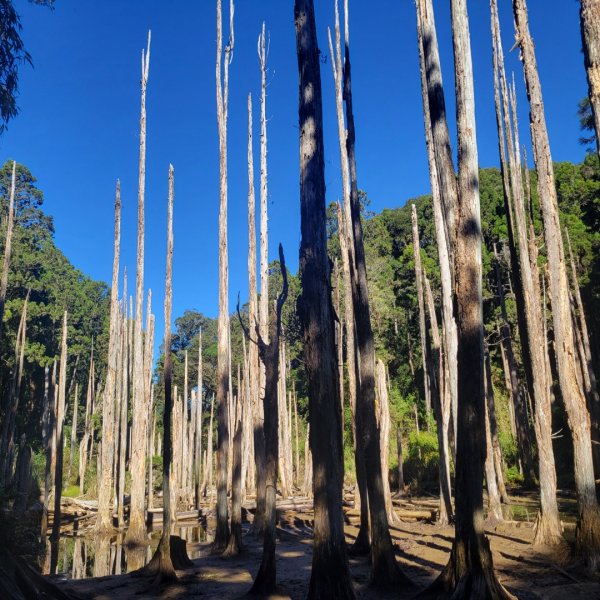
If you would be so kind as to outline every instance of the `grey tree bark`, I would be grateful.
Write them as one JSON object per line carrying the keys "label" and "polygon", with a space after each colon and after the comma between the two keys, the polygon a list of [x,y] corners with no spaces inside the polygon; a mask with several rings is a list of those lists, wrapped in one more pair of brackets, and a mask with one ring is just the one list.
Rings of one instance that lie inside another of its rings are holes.
{"label": "grey tree bark", "polygon": [[580,0],[580,14],[582,41],[583,50],[589,90],[588,93],[592,110],[596,135],[596,140],[597,150],[600,155],[600,0]]}
{"label": "grey tree bark", "polygon": [[600,563],[600,511],[596,497],[591,443],[590,418],[583,389],[577,384],[573,330],[569,301],[567,276],[550,145],[546,126],[542,93],[533,42],[529,29],[527,6],[525,0],[513,0],[513,10],[525,77],[527,93],[530,105],[530,127],[537,178],[538,193],[544,228],[544,236],[548,258],[549,286],[554,331],[556,356],[561,393],[564,400],[573,439],[575,480],[580,512],[576,530],[576,550],[584,559],[590,571],[596,571]]}

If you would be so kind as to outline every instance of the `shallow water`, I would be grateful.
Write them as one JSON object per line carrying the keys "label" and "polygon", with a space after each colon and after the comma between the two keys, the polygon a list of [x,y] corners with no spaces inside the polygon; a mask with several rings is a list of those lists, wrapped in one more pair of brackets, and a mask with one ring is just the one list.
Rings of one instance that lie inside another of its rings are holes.
{"label": "shallow water", "polygon": [[[158,544],[162,533],[162,529],[154,529],[148,533],[149,544],[131,548],[123,544],[125,533],[120,533],[110,536],[76,535],[72,533],[66,533],[62,535],[58,543],[57,576],[68,579],[84,579],[90,577],[97,577],[123,574],[141,568],[150,561]],[[187,551],[188,555],[191,559],[199,557],[198,543],[210,541],[206,529],[201,525],[195,523],[174,527],[173,534],[179,536],[187,542]],[[50,541],[46,552],[51,553]]]}

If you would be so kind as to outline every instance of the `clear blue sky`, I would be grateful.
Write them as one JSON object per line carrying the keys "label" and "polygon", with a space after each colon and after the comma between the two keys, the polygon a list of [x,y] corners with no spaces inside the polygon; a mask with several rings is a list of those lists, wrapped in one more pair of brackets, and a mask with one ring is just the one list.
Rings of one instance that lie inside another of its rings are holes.
{"label": "clear blue sky", "polygon": [[[169,161],[174,164],[176,177],[174,283],[174,317],[191,307],[216,316],[218,292],[217,226],[218,218],[218,150],[215,108],[215,2],[174,0],[57,0],[54,11],[16,0],[23,24],[23,36],[36,68],[21,68],[20,114],[0,141],[1,159],[13,158],[31,168],[45,194],[45,209],[55,217],[57,244],[78,268],[95,278],[111,281],[114,185],[121,178],[123,206],[122,265],[129,266],[129,290],[133,290],[135,260],[140,58],[149,28],[153,32],[147,103],[148,129],[146,216],[146,285],[153,289],[158,341],[162,338],[167,172]],[[299,239],[297,76],[292,0],[237,0],[235,56],[230,72],[229,174],[230,310],[234,309],[237,292],[247,293],[247,246],[246,97],[253,92],[256,118],[261,84],[255,43],[264,19],[271,34],[268,90],[270,259],[276,258],[277,242],[283,242],[290,269],[297,270]],[[374,210],[401,206],[408,198],[429,191],[423,127],[413,1],[409,0],[351,0],[351,30],[359,186],[368,192]],[[576,0],[529,0],[531,27],[535,39],[554,159],[579,161],[585,152],[578,143],[577,101],[587,93]],[[498,164],[493,103],[488,1],[469,1],[475,79],[479,154],[482,167]],[[320,49],[328,61],[322,67],[324,106],[327,194],[330,201],[340,195],[339,159],[331,71],[326,33],[333,20],[333,0],[316,0]],[[435,0],[451,128],[454,132],[453,73],[448,0]],[[527,140],[527,109],[518,57],[512,52],[507,67],[514,70],[520,93],[521,138]],[[514,41],[510,0],[499,0],[506,53]],[[255,155],[258,159],[258,124],[255,118]]]}

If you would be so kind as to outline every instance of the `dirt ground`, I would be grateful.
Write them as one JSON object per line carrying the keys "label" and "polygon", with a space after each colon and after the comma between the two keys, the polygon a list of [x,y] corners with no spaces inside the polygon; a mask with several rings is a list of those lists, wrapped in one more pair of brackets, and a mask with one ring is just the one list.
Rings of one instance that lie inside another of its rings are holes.
{"label": "dirt ground", "polygon": [[[222,600],[243,597],[251,586],[253,575],[257,572],[261,557],[261,542],[249,536],[244,537],[244,552],[239,557],[227,559],[211,556],[209,543],[194,545],[199,554],[189,569],[178,572],[179,580],[177,584],[162,588],[152,587],[147,580],[130,575],[125,575],[66,582],[62,584],[65,589],[97,600],[155,598],[170,600],[193,598]],[[534,550],[530,543],[533,536],[533,524],[511,521],[485,529],[491,544],[496,572],[501,583],[520,600],[600,600],[600,579],[595,581],[586,576],[580,563],[557,558],[546,552]],[[415,588],[408,590],[399,589],[392,597],[404,599],[412,597],[431,583],[447,561],[454,533],[453,527],[440,527],[431,523],[407,519],[391,529],[401,568],[415,584]],[[278,511],[277,578],[281,588],[280,594],[271,598],[305,599],[308,590],[311,562],[311,513],[288,510]],[[368,558],[350,558],[350,565],[357,598],[368,600],[384,597],[368,588],[369,568]],[[357,532],[355,514],[348,510],[346,533],[348,543],[352,542]]]}

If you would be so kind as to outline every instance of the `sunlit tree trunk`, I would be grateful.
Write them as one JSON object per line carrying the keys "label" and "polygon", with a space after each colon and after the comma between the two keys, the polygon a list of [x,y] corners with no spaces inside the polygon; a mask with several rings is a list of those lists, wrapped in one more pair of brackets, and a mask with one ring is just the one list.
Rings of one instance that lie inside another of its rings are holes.
{"label": "sunlit tree trunk", "polygon": [[582,43],[588,82],[588,93],[593,115],[596,135],[596,140],[597,150],[600,156],[600,0],[580,0],[580,17],[581,25]]}
{"label": "sunlit tree trunk", "polygon": [[150,53],[150,33],[149,33],[147,50],[142,52],[141,100],[139,169],[138,186],[138,216],[136,278],[135,313],[133,340],[133,368],[132,373],[133,401],[130,470],[131,477],[130,512],[127,542],[138,542],[146,538],[145,515],[146,468],[145,470],[147,417],[147,392],[144,377],[143,334],[142,326],[144,291],[144,219],[146,152],[146,98]]}
{"label": "sunlit tree trunk", "polygon": [[308,598],[354,599],[354,595],[345,548],[342,507],[343,461],[341,413],[339,399],[333,312],[330,291],[330,272],[327,252],[321,78],[313,0],[295,0],[294,13],[299,79],[300,185],[301,227],[300,270],[302,293],[299,299],[300,317],[303,329],[305,365],[307,375],[310,421],[310,444],[313,456],[314,532],[311,575]]}
{"label": "sunlit tree trunk", "polygon": [[115,204],[114,248],[112,278],[109,332],[109,343],[106,382],[104,389],[102,425],[102,470],[98,495],[98,515],[95,527],[100,534],[112,530],[112,512],[111,497],[113,473],[115,437],[114,432],[114,411],[117,388],[118,355],[119,333],[119,296],[118,292],[120,249],[121,208],[120,182],[117,181]]}
{"label": "sunlit tree trunk", "polygon": [[560,223],[556,188],[540,83],[533,41],[529,31],[528,16],[525,0],[513,0],[513,10],[517,32],[517,39],[521,50],[527,93],[530,105],[530,126],[534,158],[537,174],[537,187],[544,228],[544,236],[548,260],[549,288],[554,328],[555,348],[561,394],[565,403],[573,440],[575,481],[580,511],[576,531],[576,548],[578,553],[583,556],[590,571],[595,572],[600,564],[600,511],[596,497],[590,431],[590,419],[583,390],[577,384],[572,322],[569,303],[567,275]]}

